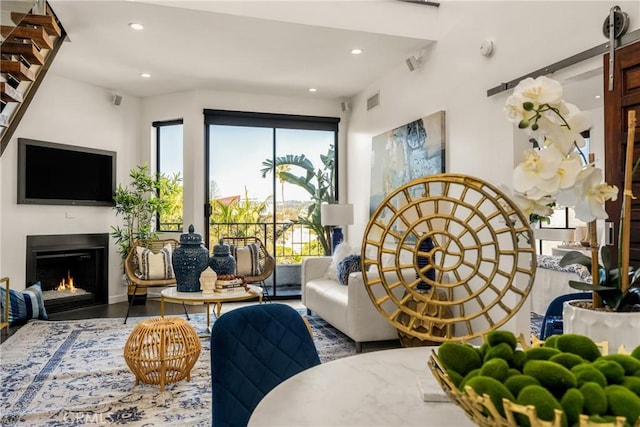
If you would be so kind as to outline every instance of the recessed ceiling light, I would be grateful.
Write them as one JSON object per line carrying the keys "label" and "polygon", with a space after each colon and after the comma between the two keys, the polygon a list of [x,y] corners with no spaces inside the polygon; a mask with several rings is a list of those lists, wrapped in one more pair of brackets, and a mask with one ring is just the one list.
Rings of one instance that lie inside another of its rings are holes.
{"label": "recessed ceiling light", "polygon": [[317,92],[317,89],[315,88],[309,88],[308,91],[311,92]]}
{"label": "recessed ceiling light", "polygon": [[141,72],[140,77],[145,78],[149,78],[152,76],[148,73],[142,73]]}
{"label": "recessed ceiling light", "polygon": [[600,99],[601,97],[601,95],[595,95],[595,99]]}
{"label": "recessed ceiling light", "polygon": [[128,26],[132,29],[138,31],[140,31],[144,29],[144,27],[142,24],[133,22],[131,23],[129,23]]}
{"label": "recessed ceiling light", "polygon": [[362,50],[358,48],[355,48],[351,50],[350,53],[354,55],[358,55],[362,53]]}

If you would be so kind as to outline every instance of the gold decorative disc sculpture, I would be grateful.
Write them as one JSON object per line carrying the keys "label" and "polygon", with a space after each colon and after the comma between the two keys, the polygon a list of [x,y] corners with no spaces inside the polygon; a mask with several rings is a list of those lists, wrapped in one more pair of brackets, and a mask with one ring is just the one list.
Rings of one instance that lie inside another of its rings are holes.
{"label": "gold decorative disc sculpture", "polygon": [[416,179],[398,188],[386,197],[374,212],[366,228],[362,248],[363,275],[369,296],[381,314],[397,328],[401,337],[408,336],[421,341],[465,341],[482,336],[506,323],[523,304],[532,286],[536,267],[536,255],[534,238],[528,219],[502,191],[478,178],[454,174],[438,174]]}

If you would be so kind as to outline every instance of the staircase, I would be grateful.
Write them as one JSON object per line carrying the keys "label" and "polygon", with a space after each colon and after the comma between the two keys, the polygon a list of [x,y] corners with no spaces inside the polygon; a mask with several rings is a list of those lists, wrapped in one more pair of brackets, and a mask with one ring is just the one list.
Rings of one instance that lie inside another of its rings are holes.
{"label": "staircase", "polygon": [[1,1],[0,6],[1,17],[0,32],[1,37],[0,46],[0,157],[5,150],[13,134],[47,72],[66,36],[65,32],[55,14],[47,2],[43,0],[23,0],[19,1]]}

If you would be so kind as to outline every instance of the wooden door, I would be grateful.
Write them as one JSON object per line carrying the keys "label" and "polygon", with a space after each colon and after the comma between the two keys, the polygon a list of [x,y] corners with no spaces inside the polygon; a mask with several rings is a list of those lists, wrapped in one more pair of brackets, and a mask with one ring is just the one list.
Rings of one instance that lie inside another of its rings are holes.
{"label": "wooden door", "polygon": [[[614,77],[614,91],[608,91],[609,55],[604,55],[604,99],[605,121],[605,178],[607,183],[618,186],[619,192],[617,202],[607,202],[606,207],[609,219],[615,225],[612,231],[613,243],[612,249],[618,248],[620,217],[624,184],[624,172],[628,118],[628,111],[636,110],[636,118],[640,118],[640,41],[620,48],[615,51]],[[633,193],[638,199],[632,201],[631,208],[631,217],[630,266],[640,266],[640,170],[633,175]],[[640,157],[640,130],[636,126],[634,141],[634,162]],[[615,260],[617,260],[617,250],[612,250]]]}

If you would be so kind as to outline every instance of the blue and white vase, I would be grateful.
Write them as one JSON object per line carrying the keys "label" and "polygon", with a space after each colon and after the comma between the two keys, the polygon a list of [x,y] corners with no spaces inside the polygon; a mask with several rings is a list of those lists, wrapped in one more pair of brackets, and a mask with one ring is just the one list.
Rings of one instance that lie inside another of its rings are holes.
{"label": "blue and white vase", "polygon": [[224,243],[223,239],[219,239],[219,244],[214,246],[213,253],[208,262],[209,267],[216,272],[218,276],[224,275],[235,274],[236,270],[236,261],[231,254],[229,245]]}
{"label": "blue and white vase", "polygon": [[189,225],[189,234],[182,234],[180,237],[180,245],[173,251],[172,263],[177,283],[177,292],[200,292],[200,274],[207,268],[208,258],[208,250],[203,244],[202,235],[194,232],[194,225]]}

